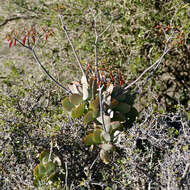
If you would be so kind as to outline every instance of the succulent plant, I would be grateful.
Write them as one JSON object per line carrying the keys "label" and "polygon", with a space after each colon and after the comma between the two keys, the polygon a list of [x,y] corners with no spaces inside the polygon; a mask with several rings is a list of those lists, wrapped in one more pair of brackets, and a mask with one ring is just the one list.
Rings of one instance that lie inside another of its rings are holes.
{"label": "succulent plant", "polygon": [[[84,78],[79,82],[75,82],[68,87],[74,93],[65,98],[62,102],[64,110],[70,113],[72,118],[78,118],[83,117],[83,123],[90,126],[93,121],[95,127],[93,131],[84,137],[83,141],[86,146],[91,146],[98,145],[100,149],[100,158],[105,164],[109,163],[110,157],[110,152],[115,150],[114,144],[116,139],[114,135],[116,131],[124,130],[124,126],[130,126],[134,121],[138,113],[136,109],[133,107],[134,101],[134,96],[129,93],[123,93],[123,89],[119,86],[115,86],[111,83],[107,88],[103,88],[102,97],[102,106],[104,110],[102,115],[100,112],[100,97],[97,89],[92,81],[95,81],[90,79],[90,85],[86,85]],[[83,93],[86,93],[85,98]]]}
{"label": "succulent plant", "polygon": [[49,160],[50,153],[47,151],[42,151],[39,157],[40,162],[34,169],[34,175],[35,177],[34,184],[37,188],[38,187],[42,181],[47,182],[50,180],[52,181],[56,181],[57,179],[57,173],[58,165],[55,161]]}

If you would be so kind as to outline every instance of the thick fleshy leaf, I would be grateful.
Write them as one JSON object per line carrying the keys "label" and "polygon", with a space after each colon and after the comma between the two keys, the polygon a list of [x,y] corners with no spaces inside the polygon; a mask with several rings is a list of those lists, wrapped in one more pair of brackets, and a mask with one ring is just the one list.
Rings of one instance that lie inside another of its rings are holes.
{"label": "thick fleshy leaf", "polygon": [[62,101],[62,105],[65,110],[69,112],[73,109],[71,108],[74,108],[74,105],[70,102],[68,97],[67,97]]}
{"label": "thick fleshy leaf", "polygon": [[96,80],[93,76],[91,79],[90,77],[89,86],[90,86],[89,90],[90,96],[91,98],[95,96],[97,93],[97,78]]}
{"label": "thick fleshy leaf", "polygon": [[101,136],[102,130],[100,129],[98,129],[94,131],[93,134],[93,138],[94,144],[100,144],[104,141],[103,140]]}
{"label": "thick fleshy leaf", "polygon": [[34,169],[34,175],[36,178],[40,178],[39,167],[39,163]]}
{"label": "thick fleshy leaf", "polygon": [[116,97],[117,101],[121,102],[125,102],[126,98],[126,96],[127,95],[123,94],[121,95],[120,95]]}
{"label": "thick fleshy leaf", "polygon": [[46,151],[42,151],[39,156],[40,163],[41,162],[43,162],[43,164],[47,162],[48,162],[49,156],[49,152],[45,150]]}
{"label": "thick fleshy leaf", "polygon": [[12,39],[9,43],[9,48],[11,48],[13,40]]}
{"label": "thick fleshy leaf", "polygon": [[57,165],[51,161],[49,162],[47,161],[49,156],[49,152],[45,151],[43,151],[40,155],[40,162],[34,169],[34,177],[35,175],[34,185],[37,187],[39,184],[41,180],[45,180],[48,181],[49,179],[53,179],[54,175],[55,177],[56,171],[56,167]]}
{"label": "thick fleshy leaf", "polygon": [[111,144],[102,144],[98,146],[103,149],[105,151],[112,151],[114,148],[115,147]]}
{"label": "thick fleshy leaf", "polygon": [[110,130],[110,126],[111,120],[110,116],[107,116],[107,114],[104,118],[104,122],[106,130],[108,133]]}
{"label": "thick fleshy leaf", "polygon": [[89,105],[89,109],[91,109],[96,112],[99,111],[99,97],[97,96],[93,101],[92,99]]}
{"label": "thick fleshy leaf", "polygon": [[46,170],[46,175],[49,176],[56,171],[56,164],[50,161],[51,162],[46,163],[44,166]]}
{"label": "thick fleshy leaf", "polygon": [[127,120],[125,125],[128,127],[131,126],[136,119],[136,118],[138,115],[138,110],[137,112],[136,108],[132,107],[130,111],[131,112],[129,112],[125,115],[126,119]]}
{"label": "thick fleshy leaf", "polygon": [[[104,120],[105,127],[107,132],[110,131],[110,126],[111,120],[110,116],[108,116],[104,114],[103,118]],[[102,119],[102,117],[100,116],[96,119],[102,124],[103,124]]]}
{"label": "thick fleshy leaf", "polygon": [[125,114],[126,113],[128,113],[130,111],[131,107],[130,105],[122,102],[123,103],[121,103],[114,108],[114,110],[118,111]]}
{"label": "thick fleshy leaf", "polygon": [[47,178],[47,181],[52,180],[50,181],[54,181],[57,180],[56,176],[57,178],[56,174],[57,174],[56,170],[50,174]]}
{"label": "thick fleshy leaf", "polygon": [[91,110],[87,112],[84,117],[84,121],[83,119],[84,124],[86,124],[94,120],[94,114],[92,110]]}
{"label": "thick fleshy leaf", "polygon": [[109,164],[110,159],[110,155],[109,152],[102,149],[101,148],[100,155],[100,159],[101,159],[103,163],[108,164]]}
{"label": "thick fleshy leaf", "polygon": [[33,183],[34,186],[37,187],[39,186],[39,181],[36,177]]}
{"label": "thick fleshy leaf", "polygon": [[109,133],[104,131],[102,131],[101,135],[104,140],[104,141],[109,142],[111,141],[111,137]]}
{"label": "thick fleshy leaf", "polygon": [[39,174],[38,178],[41,178],[45,176],[46,174],[46,169],[42,163],[41,163],[37,166],[39,166],[38,169],[39,170],[38,173]]}
{"label": "thick fleshy leaf", "polygon": [[[110,117],[104,114],[103,116],[104,120],[104,124],[106,121],[106,123],[110,123]],[[98,116],[100,117],[97,117],[97,120],[102,124],[103,123],[102,120],[102,116]]]}
{"label": "thick fleshy leaf", "polygon": [[25,46],[27,36],[25,35],[22,40],[22,42]]}
{"label": "thick fleshy leaf", "polygon": [[115,86],[111,83],[106,90],[109,94],[112,94],[114,87]]}
{"label": "thick fleshy leaf", "polygon": [[122,86],[115,86],[112,91],[111,97],[115,99],[120,95],[122,94],[123,90],[121,87]]}
{"label": "thick fleshy leaf", "polygon": [[126,115],[117,111],[115,111],[112,119],[114,121],[124,121],[128,118],[125,116]]}
{"label": "thick fleshy leaf", "polygon": [[111,135],[114,134],[115,131],[120,129],[121,127],[121,123],[118,121],[113,121],[112,123],[111,121],[110,128],[110,133]]}
{"label": "thick fleshy leaf", "polygon": [[113,121],[112,123],[111,121],[111,125],[110,123],[112,130],[117,129],[121,126],[121,123],[118,121]]}
{"label": "thick fleshy leaf", "polygon": [[95,120],[99,115],[99,111],[93,111],[93,116]]}
{"label": "thick fleshy leaf", "polygon": [[85,136],[83,141],[85,142],[83,143],[87,146],[90,146],[94,144],[94,140],[93,133],[88,134],[90,135]]}
{"label": "thick fleshy leaf", "polygon": [[69,100],[72,104],[77,105],[79,105],[83,100],[82,96],[78,94],[73,94],[69,96]]}
{"label": "thick fleshy leaf", "polygon": [[88,84],[87,79],[85,75],[83,75],[81,79],[81,81],[83,92],[83,100],[86,100],[88,97]]}
{"label": "thick fleshy leaf", "polygon": [[111,106],[111,95],[106,91],[104,91],[103,94],[103,101],[107,106]]}
{"label": "thick fleshy leaf", "polygon": [[111,100],[111,108],[113,109],[117,107],[120,103],[119,101],[113,98]]}
{"label": "thick fleshy leaf", "polygon": [[76,84],[69,84],[68,87],[73,94],[80,94],[80,93],[78,89]]}
{"label": "thick fleshy leaf", "polygon": [[130,105],[133,105],[134,104],[135,96],[136,95],[132,95],[129,93],[125,93],[126,98],[124,102]]}
{"label": "thick fleshy leaf", "polygon": [[82,103],[78,106],[77,107],[72,109],[71,116],[73,118],[79,118],[83,115],[85,108],[85,102]]}

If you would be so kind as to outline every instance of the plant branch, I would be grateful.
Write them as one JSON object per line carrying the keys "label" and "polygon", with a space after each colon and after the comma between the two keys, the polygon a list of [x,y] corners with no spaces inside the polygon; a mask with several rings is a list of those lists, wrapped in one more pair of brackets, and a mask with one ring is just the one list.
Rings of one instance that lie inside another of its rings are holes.
{"label": "plant branch", "polygon": [[67,162],[65,162],[65,168],[66,172],[65,181],[65,186],[66,190],[68,190],[68,169]]}
{"label": "plant branch", "polygon": [[99,38],[111,27],[113,19],[113,16],[108,26],[104,29],[102,33],[98,34],[97,31],[97,26],[96,28],[97,19],[96,21],[98,14],[96,17],[95,15],[92,10],[92,14],[94,19],[94,24],[95,40],[94,45],[95,61],[95,74],[98,80],[99,76],[98,75],[98,54],[97,47]]}
{"label": "plant branch", "polygon": [[94,24],[95,38],[94,48],[95,58],[95,75],[97,78],[97,80],[99,80],[98,69],[98,52],[97,48],[98,40],[99,37],[97,33],[96,24],[96,18],[94,15]]}
{"label": "plant branch", "polygon": [[136,166],[137,171],[139,171],[145,175],[145,176],[149,178],[149,180],[156,183],[163,188],[165,187],[157,180],[152,177],[153,175],[149,172],[151,171],[147,171],[141,168],[137,165]]}
{"label": "plant branch", "polygon": [[19,40],[16,38],[14,38],[19,44],[26,48],[30,50],[31,48],[31,47],[24,44]]}
{"label": "plant branch", "polygon": [[71,46],[76,60],[78,64],[83,75],[84,76],[86,77],[86,75],[83,69],[79,59],[77,53],[73,44],[71,40],[65,25],[64,26],[63,20],[63,16],[61,15],[59,15],[62,26],[62,28],[64,31],[69,42]]}
{"label": "plant branch", "polygon": [[103,85],[101,88],[100,85],[98,89],[99,93],[99,98],[100,110],[100,114],[102,121],[103,130],[106,132],[106,129],[104,119],[104,111],[102,99],[102,93]]}
{"label": "plant branch", "polygon": [[100,37],[111,27],[113,20],[113,15],[109,24],[104,30],[103,32],[98,35],[98,37]]}
{"label": "plant branch", "polygon": [[68,89],[66,88],[62,85],[56,80],[51,76],[44,66],[43,66],[38,57],[36,54],[35,50],[33,49],[31,49],[33,56],[36,61],[40,66],[49,78],[53,81],[60,87],[65,90],[68,94],[72,94],[72,92]]}
{"label": "plant branch", "polygon": [[36,16],[13,16],[15,17],[6,18],[1,24],[0,22],[0,27],[6,25],[8,22],[21,19],[26,19],[39,18]]}
{"label": "plant branch", "polygon": [[150,68],[153,68],[154,67],[153,71],[149,74],[145,80],[144,84],[142,86],[141,91],[142,91],[148,82],[149,80],[153,75],[156,71],[159,66],[162,62],[162,61],[165,56],[171,49],[172,48],[168,48],[167,50],[167,47],[164,51],[164,52],[160,58],[155,62],[156,63],[151,66],[154,66]]}
{"label": "plant branch", "polygon": [[154,70],[147,76],[147,77],[143,85],[142,84],[142,89],[143,89],[149,80],[153,75],[156,71],[158,67],[162,62],[165,56],[172,48],[173,47],[168,47],[168,43],[172,37],[173,34],[168,38],[165,39],[167,40],[166,43],[163,54],[160,57],[156,62],[149,67],[143,71],[143,72],[138,78],[123,89],[124,90],[123,93],[126,93],[128,88],[129,88],[133,85],[137,83],[146,73],[152,69]]}
{"label": "plant branch", "polygon": [[[129,86],[124,87],[125,92],[127,92],[125,91],[133,85],[137,83],[146,73],[154,67],[156,66],[156,68],[159,66],[163,59],[170,49],[167,49],[157,61],[149,67],[142,72],[144,73],[140,73],[142,74],[134,81],[128,85]],[[150,78],[149,76],[148,79]]]}
{"label": "plant branch", "polygon": [[[99,38],[109,29],[112,23],[113,19],[113,18],[112,16],[112,20],[111,20],[109,25],[106,27],[102,33],[98,34],[96,25],[97,21],[97,19],[96,21],[98,14],[96,17],[95,15],[92,10],[91,10],[94,20],[94,25],[95,39],[94,46],[95,62],[95,76],[97,80],[98,83],[101,79],[99,78],[101,77],[98,72],[98,52],[97,47]],[[99,93],[99,97],[100,113],[102,121],[103,130],[106,131],[106,129],[104,119],[104,111],[102,97],[102,91],[103,85],[101,88],[100,85],[98,89]]]}
{"label": "plant branch", "polygon": [[33,56],[35,60],[39,65],[48,77],[55,83],[60,87],[65,90],[68,94],[72,94],[72,92],[68,89],[66,88],[62,85],[55,79],[53,78],[55,77],[51,76],[44,66],[43,66],[38,57],[34,49],[41,36],[40,35],[34,46],[32,47],[31,47],[28,39],[28,46],[24,44],[19,40],[16,38],[14,38],[16,41],[24,47],[30,50],[31,51]]}

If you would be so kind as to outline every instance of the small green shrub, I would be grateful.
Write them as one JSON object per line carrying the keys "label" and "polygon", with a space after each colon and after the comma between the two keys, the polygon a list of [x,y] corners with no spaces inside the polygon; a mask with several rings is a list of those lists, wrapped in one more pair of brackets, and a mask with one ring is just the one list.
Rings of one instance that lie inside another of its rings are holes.
{"label": "small green shrub", "polygon": [[[58,167],[59,167],[57,162],[51,158],[50,157],[50,153],[48,151],[44,151],[40,153],[39,158],[40,163],[34,168],[34,174],[35,178],[34,182],[34,186],[38,187],[43,182],[47,183],[48,181],[52,181],[54,182],[58,180],[58,175],[57,177],[58,171]],[[60,162],[59,163],[60,165]]]}

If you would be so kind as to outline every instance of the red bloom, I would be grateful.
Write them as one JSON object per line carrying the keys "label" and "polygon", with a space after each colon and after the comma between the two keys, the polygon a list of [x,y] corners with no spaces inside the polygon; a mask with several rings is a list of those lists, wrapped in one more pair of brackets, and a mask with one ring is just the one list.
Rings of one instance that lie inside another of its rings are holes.
{"label": "red bloom", "polygon": [[122,78],[120,81],[120,85],[123,85],[124,84],[124,80]]}
{"label": "red bloom", "polygon": [[22,40],[22,42],[25,46],[26,40],[26,36],[24,36]]}
{"label": "red bloom", "polygon": [[90,68],[90,65],[89,63],[86,69],[86,71],[87,73]]}
{"label": "red bloom", "polygon": [[9,48],[11,48],[13,40],[12,39],[9,43]]}
{"label": "red bloom", "polygon": [[99,80],[97,80],[97,88],[99,88]]}
{"label": "red bloom", "polygon": [[45,40],[47,40],[48,36],[47,35],[47,31],[45,34]]}
{"label": "red bloom", "polygon": [[36,37],[32,36],[32,40],[35,45],[35,38]]}
{"label": "red bloom", "polygon": [[13,47],[14,46],[16,46],[16,39],[14,39]]}

